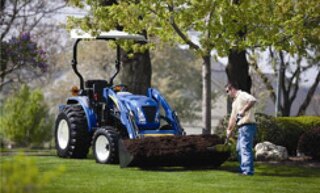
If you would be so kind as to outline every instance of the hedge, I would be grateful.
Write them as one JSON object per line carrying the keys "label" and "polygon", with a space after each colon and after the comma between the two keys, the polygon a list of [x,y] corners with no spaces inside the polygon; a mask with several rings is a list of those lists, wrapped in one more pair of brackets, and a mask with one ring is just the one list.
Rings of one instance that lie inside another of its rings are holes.
{"label": "hedge", "polygon": [[314,128],[308,131],[307,131],[300,137],[298,147],[299,152],[303,153],[308,156],[310,156],[315,160],[319,160],[320,162],[320,127],[316,128]]}
{"label": "hedge", "polygon": [[297,148],[299,139],[301,135],[307,131],[311,130],[313,128],[320,126],[320,116],[312,116],[290,117],[279,117],[275,118],[270,116],[262,115],[257,116],[258,127],[257,142],[269,141],[277,145],[283,146],[287,148],[289,155],[295,155]]}

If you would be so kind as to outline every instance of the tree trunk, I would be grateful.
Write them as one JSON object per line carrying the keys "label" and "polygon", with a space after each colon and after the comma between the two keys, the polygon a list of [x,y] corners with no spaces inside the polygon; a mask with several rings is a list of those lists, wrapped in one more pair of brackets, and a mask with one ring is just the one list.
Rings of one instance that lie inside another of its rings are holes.
{"label": "tree trunk", "polygon": [[149,51],[147,51],[143,53],[135,53],[133,57],[129,58],[126,53],[123,50],[121,54],[122,67],[120,77],[121,83],[122,83],[128,86],[129,91],[135,94],[140,94],[145,95],[147,91],[147,90],[151,85],[151,76],[152,72],[150,56]]}
{"label": "tree trunk", "polygon": [[240,51],[234,50],[232,50],[229,55],[228,58],[229,59],[228,64],[226,68],[227,78],[228,76],[228,81],[237,84],[239,88],[240,89],[249,93],[250,93],[252,82],[251,83],[251,78],[249,75],[249,64],[246,58],[246,51],[244,50]]}
{"label": "tree trunk", "polygon": [[[227,78],[228,76],[228,81],[233,83],[237,85],[239,89],[240,89],[249,93],[251,93],[251,84],[252,86],[251,78],[249,75],[249,64],[246,57],[246,50],[243,50],[231,49],[228,58],[228,64],[226,68]],[[247,30],[245,26],[237,32],[237,35],[242,39],[244,39],[246,35]],[[240,6],[241,2],[240,0],[232,0],[230,1],[236,5]],[[238,22],[235,19],[234,22]]]}
{"label": "tree trunk", "polygon": [[291,109],[292,103],[291,103],[287,100],[285,100],[281,109],[281,116],[290,116]]}
{"label": "tree trunk", "polygon": [[320,81],[320,69],[315,80],[313,84],[309,90],[305,99],[303,103],[300,107],[298,113],[299,116],[304,115],[307,108],[308,107],[313,96]]}
{"label": "tree trunk", "polygon": [[[147,90],[151,85],[151,80],[152,70],[149,50],[148,50],[143,53],[134,53],[134,56],[129,58],[127,53],[123,50],[121,50],[121,60],[122,64],[120,74],[120,79],[121,83],[126,85],[127,86],[129,91],[135,94],[140,94],[145,95],[147,91]],[[117,4],[117,0],[103,0],[102,3],[105,6],[110,6],[114,4]],[[118,30],[122,30],[122,26],[118,26]],[[145,37],[147,37],[146,32],[144,32]]]}
{"label": "tree trunk", "polygon": [[203,129],[202,133],[205,134],[210,134],[211,132],[211,64],[210,53],[207,54],[209,55],[203,56],[202,75],[203,88],[202,89],[202,120],[204,128]]}

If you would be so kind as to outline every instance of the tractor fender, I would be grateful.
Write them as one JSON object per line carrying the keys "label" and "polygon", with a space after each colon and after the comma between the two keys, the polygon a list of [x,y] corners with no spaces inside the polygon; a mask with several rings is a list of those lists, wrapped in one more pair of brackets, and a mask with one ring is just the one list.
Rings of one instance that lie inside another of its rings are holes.
{"label": "tractor fender", "polygon": [[88,127],[88,132],[92,132],[94,127],[96,126],[96,116],[94,112],[90,107],[89,105],[89,101],[88,97],[84,96],[78,96],[76,97],[71,97],[67,99],[67,103],[68,105],[77,104],[81,105],[85,113],[87,121]]}

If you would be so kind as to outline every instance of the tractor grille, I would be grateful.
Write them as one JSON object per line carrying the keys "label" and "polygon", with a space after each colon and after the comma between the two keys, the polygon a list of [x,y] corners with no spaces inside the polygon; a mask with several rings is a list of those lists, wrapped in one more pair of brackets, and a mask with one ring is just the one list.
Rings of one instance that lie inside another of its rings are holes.
{"label": "tractor grille", "polygon": [[144,114],[146,118],[147,122],[155,122],[155,118],[156,112],[157,111],[156,107],[150,106],[145,106],[143,107],[142,107]]}

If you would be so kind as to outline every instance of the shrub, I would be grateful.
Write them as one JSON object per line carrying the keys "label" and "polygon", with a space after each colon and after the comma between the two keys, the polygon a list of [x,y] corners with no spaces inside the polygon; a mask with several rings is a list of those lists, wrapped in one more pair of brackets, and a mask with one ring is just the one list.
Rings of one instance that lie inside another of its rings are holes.
{"label": "shrub", "polygon": [[[226,136],[226,130],[228,123],[228,121],[230,117],[230,115],[227,115],[220,119],[218,124],[215,128],[214,130],[214,134],[215,134],[221,137],[221,138],[225,138]],[[230,151],[230,156],[228,160],[233,161],[237,160],[236,143],[237,143],[236,138],[238,137],[233,138],[229,139],[229,144],[231,152]],[[235,135],[237,134],[236,132]]]}
{"label": "shrub", "polygon": [[228,122],[230,115],[226,115],[228,116],[224,116],[221,120],[220,118],[218,125],[216,126],[214,130],[214,134],[215,134],[221,137],[225,137],[226,135],[226,130],[228,123]]}
{"label": "shrub", "polygon": [[284,136],[283,135],[280,131],[276,122],[275,118],[272,116],[271,116],[264,114],[258,113],[254,115],[257,122],[257,130],[256,139],[255,143],[260,143],[265,141],[269,141],[273,143],[277,144],[284,140]]}
{"label": "shrub", "polygon": [[320,127],[318,127],[307,131],[300,137],[298,147],[299,152],[301,152],[308,156],[310,156],[314,159],[316,160],[320,160]]}
{"label": "shrub", "polygon": [[303,125],[304,128],[308,130],[318,127],[320,127],[320,117],[318,116],[302,116],[298,117],[290,117],[292,120],[292,118],[299,124]]}
{"label": "shrub", "polygon": [[44,185],[48,184],[52,179],[64,171],[64,167],[60,166],[60,167],[54,170],[41,174],[35,162],[31,159],[27,157],[22,154],[14,157],[9,157],[2,163],[0,167],[1,175],[1,183],[2,185],[0,189],[0,193],[33,193],[40,192]]}
{"label": "shrub", "polygon": [[48,108],[44,101],[44,98],[40,90],[31,91],[27,86],[22,86],[19,92],[13,96],[8,98],[5,102],[3,106],[2,111],[0,118],[0,133],[2,133],[6,139],[8,139],[13,142],[18,146],[25,146],[38,145],[49,140],[51,136],[52,119],[50,117],[48,112]]}

